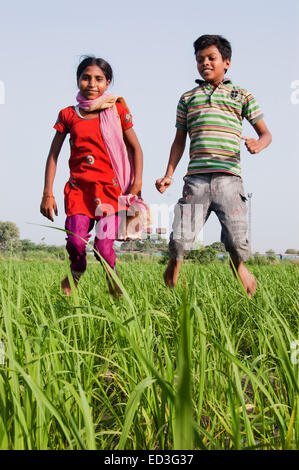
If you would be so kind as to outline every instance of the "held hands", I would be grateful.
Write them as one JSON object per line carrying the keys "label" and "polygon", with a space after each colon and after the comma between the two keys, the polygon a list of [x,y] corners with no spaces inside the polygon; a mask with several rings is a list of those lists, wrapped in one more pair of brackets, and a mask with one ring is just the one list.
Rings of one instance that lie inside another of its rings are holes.
{"label": "held hands", "polygon": [[170,176],[164,176],[163,178],[157,179],[155,184],[156,188],[159,192],[163,194],[166,190],[171,185],[172,181],[172,177]]}
{"label": "held hands", "polygon": [[57,207],[54,196],[50,195],[44,195],[41,202],[40,209],[41,214],[47,218],[52,221],[54,221],[53,214],[53,209],[55,214],[57,216],[58,216],[58,212]]}
{"label": "held hands", "polygon": [[257,140],[253,138],[250,138],[242,136],[241,138],[245,141],[245,146],[246,146],[248,151],[252,154],[256,154],[260,152],[262,149],[261,143]]}

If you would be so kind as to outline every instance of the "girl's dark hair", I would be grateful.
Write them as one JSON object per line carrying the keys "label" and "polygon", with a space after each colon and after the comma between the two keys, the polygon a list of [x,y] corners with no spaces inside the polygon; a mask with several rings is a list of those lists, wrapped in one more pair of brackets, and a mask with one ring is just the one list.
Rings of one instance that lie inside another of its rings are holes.
{"label": "girl's dark hair", "polygon": [[231,59],[232,52],[231,45],[228,40],[227,40],[223,37],[219,35],[202,35],[193,43],[195,54],[196,56],[197,52],[211,46],[216,46],[219,51],[221,54],[223,60]]}
{"label": "girl's dark hair", "polygon": [[106,80],[111,82],[113,78],[113,72],[111,67],[110,64],[103,59],[101,58],[96,58],[93,56],[85,56],[84,58],[78,66],[76,75],[77,77],[77,83],[79,83],[80,76],[81,76],[84,71],[87,67],[92,65],[96,65],[101,69],[105,76]]}

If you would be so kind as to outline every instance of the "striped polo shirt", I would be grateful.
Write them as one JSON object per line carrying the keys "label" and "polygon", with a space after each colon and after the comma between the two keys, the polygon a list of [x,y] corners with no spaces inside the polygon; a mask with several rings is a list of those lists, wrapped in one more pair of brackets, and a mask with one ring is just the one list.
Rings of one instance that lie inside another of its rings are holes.
{"label": "striped polo shirt", "polygon": [[188,167],[187,175],[210,172],[225,172],[240,176],[241,172],[240,161],[240,144],[242,129],[242,122],[244,117],[253,125],[264,116],[254,97],[246,90],[232,84],[229,79],[224,79],[215,90],[207,81],[196,80],[199,86],[183,94],[180,99],[177,108],[176,128],[187,131],[190,138],[190,161]]}

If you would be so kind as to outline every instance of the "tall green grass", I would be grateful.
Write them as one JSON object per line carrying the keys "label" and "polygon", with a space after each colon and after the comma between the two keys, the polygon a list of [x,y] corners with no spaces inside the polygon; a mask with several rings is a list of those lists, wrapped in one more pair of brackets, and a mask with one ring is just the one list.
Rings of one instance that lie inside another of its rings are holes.
{"label": "tall green grass", "polygon": [[125,295],[119,300],[109,295],[103,271],[99,263],[90,263],[79,287],[69,299],[60,291],[60,282],[67,271],[67,264],[51,262],[18,262],[13,260],[0,263],[0,334],[5,346],[5,362],[0,368],[0,449],[259,449],[299,449],[299,366],[291,360],[293,342],[299,339],[298,324],[299,306],[298,302],[299,268],[294,265],[251,267],[260,284],[255,297],[249,301],[227,266],[219,264],[207,266],[183,265],[178,286],[171,292],[162,283],[163,266],[157,264],[119,263],[118,270]]}

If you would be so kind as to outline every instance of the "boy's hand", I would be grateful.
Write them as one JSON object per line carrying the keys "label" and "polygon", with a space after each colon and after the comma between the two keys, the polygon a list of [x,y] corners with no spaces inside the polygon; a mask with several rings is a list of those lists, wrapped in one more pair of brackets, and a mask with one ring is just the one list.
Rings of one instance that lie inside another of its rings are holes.
{"label": "boy's hand", "polygon": [[255,154],[259,153],[262,149],[262,147],[261,143],[257,140],[253,138],[243,137],[244,136],[240,137],[245,141],[245,146],[246,144],[247,149],[251,154]]}
{"label": "boy's hand", "polygon": [[172,178],[169,176],[164,176],[163,178],[157,179],[155,185],[157,189],[160,193],[164,193],[169,186],[170,186],[172,182]]}
{"label": "boy's hand", "polygon": [[50,197],[43,197],[41,202],[40,209],[41,214],[47,218],[52,221],[54,221],[53,214],[53,210],[56,216],[58,216],[58,212],[56,202],[54,196]]}

